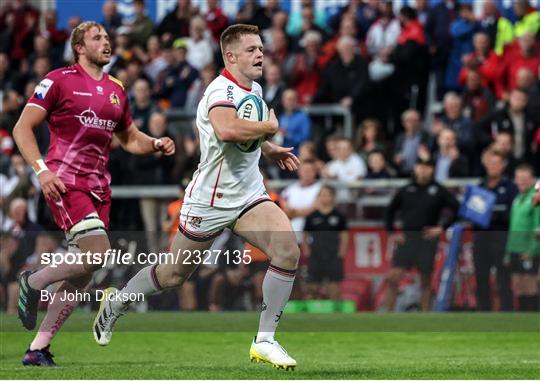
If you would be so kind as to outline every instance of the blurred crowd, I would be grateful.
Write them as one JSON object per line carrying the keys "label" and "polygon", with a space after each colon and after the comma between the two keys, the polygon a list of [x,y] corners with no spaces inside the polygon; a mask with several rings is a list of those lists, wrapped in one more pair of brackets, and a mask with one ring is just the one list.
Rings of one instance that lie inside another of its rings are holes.
{"label": "blurred crowd", "polygon": [[[122,19],[113,0],[104,1],[101,21],[110,35],[113,46],[112,60],[104,69],[122,81],[128,93],[133,119],[139,129],[154,137],[170,136],[178,146],[175,157],[153,156],[141,157],[128,155],[114,143],[109,164],[113,185],[186,185],[198,163],[198,137],[194,126],[179,127],[174,116],[179,112],[190,120],[207,85],[218,75],[223,65],[219,49],[219,35],[230,23],[258,24],[265,47],[264,76],[261,80],[267,105],[275,109],[281,128],[274,142],[293,147],[303,164],[297,174],[286,173],[263,160],[260,165],[269,178],[294,178],[298,181],[280,194],[281,204],[301,232],[304,223],[295,223],[315,211],[314,203],[320,192],[319,178],[350,182],[360,179],[382,179],[411,176],[418,158],[434,160],[434,178],[441,182],[451,178],[486,176],[481,154],[487,149],[498,151],[505,159],[505,174],[513,178],[514,169],[523,162],[540,169],[540,13],[526,0],[514,0],[512,17],[503,17],[494,0],[482,0],[479,15],[471,1],[446,0],[433,5],[427,0],[415,0],[415,6],[396,9],[390,0],[352,0],[331,15],[316,9],[310,0],[302,0],[299,10],[289,13],[281,9],[279,0],[268,0],[262,5],[256,0],[245,0],[235,17],[226,16],[218,0],[209,0],[201,10],[186,0],[182,0],[157,23],[146,15],[144,0],[134,0],[135,18],[128,23]],[[40,11],[24,0],[5,1],[0,9],[0,202],[2,283],[11,282],[32,252],[59,245],[59,241],[38,232],[56,230],[43,202],[35,176],[18,153],[10,134],[26,101],[47,72],[71,63],[72,55],[69,38],[72,29],[84,19],[79,16],[70,17],[67,29],[59,28],[55,9]],[[158,231],[172,229],[181,199],[170,205],[157,198],[115,200],[111,214],[111,230],[144,230],[149,248],[161,247]],[[354,120],[353,136],[346,136],[342,118],[312,116],[306,106],[332,104],[349,110]],[[46,124],[36,130],[40,152],[47,154],[49,135]],[[338,189],[334,196],[337,204],[349,203],[358,195],[348,189]]]}

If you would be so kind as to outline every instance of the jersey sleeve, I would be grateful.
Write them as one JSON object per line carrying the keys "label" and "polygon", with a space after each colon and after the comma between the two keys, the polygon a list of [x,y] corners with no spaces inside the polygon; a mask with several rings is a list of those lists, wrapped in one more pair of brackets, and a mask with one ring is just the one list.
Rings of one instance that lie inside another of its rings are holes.
{"label": "jersey sleeve", "polygon": [[50,73],[37,84],[32,95],[28,100],[27,104],[35,105],[43,109],[49,113],[54,109],[56,105],[60,98],[61,90],[61,86],[59,78]]}
{"label": "jersey sleeve", "polygon": [[212,88],[208,89],[209,93],[207,98],[208,114],[214,107],[227,107],[236,108],[232,100],[232,95],[227,96],[227,89],[223,86],[221,87],[215,86]]}

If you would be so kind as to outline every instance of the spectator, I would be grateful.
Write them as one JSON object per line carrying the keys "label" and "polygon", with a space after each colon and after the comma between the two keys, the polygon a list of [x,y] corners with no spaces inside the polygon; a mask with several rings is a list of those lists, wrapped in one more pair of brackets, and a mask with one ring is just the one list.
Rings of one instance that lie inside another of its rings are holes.
{"label": "spectator", "polygon": [[133,102],[130,103],[133,122],[134,122],[138,129],[146,133],[148,132],[148,122],[151,114],[156,106],[151,97],[151,92],[150,83],[144,77],[136,80],[133,86]]}
{"label": "spectator", "polygon": [[469,118],[465,117],[463,113],[463,106],[461,98],[459,95],[453,92],[449,92],[444,97],[443,105],[444,109],[443,113],[439,120],[435,122],[432,131],[434,135],[438,135],[443,126],[455,131],[458,141],[458,146],[461,152],[471,159],[473,155],[474,133],[472,124]]}
{"label": "spectator", "polygon": [[7,54],[3,52],[0,52],[0,92],[4,92],[8,90],[14,90],[18,92],[22,92],[23,88],[23,82],[19,71],[12,69],[9,58]]}
{"label": "spectator", "polygon": [[445,83],[445,78],[450,51],[452,44],[452,37],[450,33],[450,25],[457,16],[456,8],[457,4],[456,0],[440,1],[438,4],[430,8],[425,26],[426,37],[431,57],[431,66],[435,74],[436,82],[436,89],[437,99],[441,100],[446,92]]}
{"label": "spectator", "polygon": [[189,21],[194,14],[190,0],[178,0],[177,6],[163,18],[158,26],[157,25],[156,31],[163,43],[172,42],[179,38],[189,36]]}
{"label": "spectator", "polygon": [[498,67],[500,63],[499,59],[495,53],[490,47],[490,42],[488,34],[484,32],[477,32],[473,38],[473,52],[464,56],[463,59],[463,66],[459,74],[459,84],[463,86],[465,84],[469,71],[477,71],[481,76],[482,86],[487,86],[490,90],[495,91],[495,82],[496,84],[499,69]]}
{"label": "spectator", "polygon": [[[392,234],[391,239],[398,244],[392,259],[392,266],[387,277],[388,286],[385,303],[385,309],[393,312],[398,291],[399,283],[406,269],[415,266],[420,273],[421,287],[421,309],[425,312],[430,309],[431,299],[431,276],[439,239],[441,235],[451,224],[454,220],[460,204],[449,191],[434,180],[434,163],[432,159],[419,160],[414,167],[414,178],[412,182],[399,189],[386,210],[385,221],[387,231]],[[397,211],[401,211],[402,232],[395,233],[394,220]],[[451,209],[451,214],[446,216],[443,212],[447,209]]]}
{"label": "spectator", "polygon": [[145,0],[134,0],[133,5],[135,17],[131,25],[131,29],[129,35],[130,40],[136,47],[141,48],[145,47],[149,38],[152,34],[154,27],[154,25],[151,19],[145,12]]}
{"label": "spectator", "polygon": [[397,136],[394,147],[394,157],[393,162],[401,176],[407,177],[412,173],[418,154],[420,147],[429,145],[429,136],[426,132],[422,130],[421,121],[421,116],[419,112],[415,110],[406,110],[402,116],[402,124],[404,128],[404,132]]}
{"label": "spectator", "polygon": [[513,38],[512,34],[512,23],[506,18],[501,16],[498,10],[495,0],[484,0],[482,3],[482,14],[479,22],[481,31],[487,35],[491,44],[490,48],[494,49],[497,56],[502,55],[505,44],[511,43]]}
{"label": "spectator", "polygon": [[122,20],[121,16],[117,13],[117,9],[116,4],[114,0],[106,0],[102,6],[102,10],[103,18],[100,23],[105,29],[110,36],[115,36],[118,28],[122,26]]}
{"label": "spectator", "polygon": [[314,211],[314,204],[321,187],[321,184],[316,180],[317,174],[316,168],[313,162],[305,161],[300,164],[298,172],[298,181],[288,186],[282,191],[281,196],[282,202],[281,206],[284,211],[291,220],[291,225],[297,237],[298,244],[302,241],[302,233],[304,229],[305,221],[305,217]]}
{"label": "spectator", "polygon": [[[70,41],[70,38],[68,38],[65,43],[64,45],[63,52],[62,56],[64,63],[69,64],[73,63],[74,59],[73,56],[73,52]],[[74,29],[82,22],[81,18],[78,16],[73,16],[68,19],[68,28],[67,32],[68,36],[70,36],[73,30]]]}
{"label": "spectator", "polygon": [[198,72],[186,61],[187,51],[187,43],[186,39],[179,39],[174,41],[172,54],[166,57],[168,64],[167,68],[162,71],[159,76],[157,93],[158,97],[167,99],[170,103],[171,107],[176,107],[183,108],[186,102],[188,91],[198,77]]}
{"label": "spectator", "polygon": [[503,131],[496,133],[494,140],[491,146],[491,148],[497,151],[504,157],[505,163],[505,170],[504,175],[511,179],[514,174],[515,169],[517,165],[517,161],[514,155],[514,148],[513,138],[512,134],[508,131]]}
{"label": "spectator", "polygon": [[268,47],[268,54],[270,61],[282,67],[286,61],[289,55],[289,42],[287,37],[284,31],[275,28],[272,32],[271,39],[272,43],[270,47]]}
{"label": "spectator", "polygon": [[[365,179],[388,179],[394,176],[387,164],[386,159],[383,152],[379,150],[375,149],[375,150],[370,151],[367,157],[368,168],[368,172]],[[373,193],[372,191],[368,193]]]}
{"label": "spectator", "polygon": [[51,61],[58,67],[63,66],[63,54],[64,46],[66,42],[69,38],[69,34],[64,30],[58,28],[57,23],[57,15],[56,10],[52,9],[47,9],[44,13],[44,19],[45,27],[42,31],[41,34],[45,36],[49,40],[51,47]]}
{"label": "spectator", "polygon": [[463,2],[459,4],[459,17],[452,22],[450,26],[450,33],[452,41],[446,75],[446,88],[452,90],[456,91],[460,88],[458,80],[460,69],[461,71],[463,57],[473,51],[473,37],[478,29],[478,25],[472,8],[472,4]]}
{"label": "spectator", "polygon": [[519,193],[514,200],[511,208],[508,241],[507,240],[505,262],[511,264],[512,280],[514,294],[517,298],[519,311],[538,311],[540,298],[537,277],[540,266],[540,208],[533,206],[532,201],[535,191],[534,187],[535,179],[534,168],[528,164],[520,164],[515,171],[515,180]]}
{"label": "spectator", "polygon": [[349,235],[347,229],[347,220],[336,208],[336,189],[326,185],[321,188],[316,201],[315,211],[306,217],[302,247],[302,252],[308,259],[308,298],[317,299],[320,294],[324,281],[326,288],[323,293],[331,300],[339,300],[341,295],[340,288],[340,283],[343,279],[343,260],[347,254]]}
{"label": "spectator", "polygon": [[343,107],[352,111],[356,111],[358,105],[362,98],[366,96],[369,88],[369,79],[367,62],[354,51],[357,43],[354,39],[348,36],[343,36],[338,42],[337,46],[339,57],[326,68],[324,72],[320,87],[315,97],[314,101],[318,103],[325,102],[338,103]]}
{"label": "spectator", "polygon": [[357,135],[356,144],[355,150],[361,155],[365,161],[369,155],[372,151],[379,150],[384,152],[386,147],[383,141],[382,134],[382,130],[381,125],[379,121],[375,119],[365,119],[360,125]]}
{"label": "spectator", "polygon": [[5,52],[9,52],[10,59],[14,67],[18,67],[19,63],[32,51],[33,36],[38,33],[40,12],[25,0],[11,1],[1,10],[3,11],[0,15],[0,31],[3,31],[2,45],[0,51]]}
{"label": "spectator", "polygon": [[394,17],[392,2],[384,0],[380,6],[380,16],[375,23],[372,24],[367,33],[366,42],[368,53],[373,57],[377,57],[382,50],[389,50],[391,51],[396,44],[401,31],[399,20]]}
{"label": "spectator", "polygon": [[[333,179],[347,183],[353,182],[365,177],[367,174],[367,168],[365,162],[358,154],[354,152],[352,143],[348,138],[340,138],[335,149],[335,153],[330,155],[335,157],[323,168],[322,176],[328,179]],[[341,187],[337,193],[337,200],[340,202],[351,202],[352,200],[350,191],[345,187]]]}
{"label": "spectator", "polygon": [[295,37],[300,38],[308,31],[313,30],[319,32],[322,37],[326,35],[325,29],[326,27],[326,15],[324,11],[320,9],[315,9],[312,0],[301,0],[299,10],[290,13],[286,30],[287,34]]}
{"label": "spectator", "polygon": [[526,113],[530,116],[534,123],[538,126],[540,125],[540,66],[537,73],[537,77],[534,84],[531,87],[528,92],[528,101],[526,109]]}
{"label": "spectator", "polygon": [[497,285],[502,311],[509,311],[513,310],[512,294],[510,286],[510,272],[503,262],[507,238],[511,205],[519,190],[512,181],[504,177],[505,164],[504,158],[498,151],[488,150],[482,156],[482,161],[487,175],[478,186],[494,193],[496,197],[489,227],[485,228],[475,225],[473,243],[473,254],[476,282],[477,308],[481,311],[488,311],[492,310],[490,280],[492,267],[496,267],[497,275]]}
{"label": "spectator", "polygon": [[319,176],[325,164],[318,156],[317,153],[317,145],[311,141],[307,141],[300,146],[299,151],[298,157],[301,162],[310,162],[314,164],[317,173]]}
{"label": "spectator", "polygon": [[452,130],[448,128],[444,128],[438,135],[437,142],[438,147],[434,157],[435,161],[435,180],[441,183],[446,181],[447,179],[457,177],[466,177],[469,173],[469,164],[467,158],[460,153],[457,143],[456,133]]}
{"label": "spectator", "polygon": [[[164,70],[167,66],[167,61],[164,56],[161,44],[158,35],[151,35],[146,43],[146,52],[141,52],[145,55],[140,55],[141,51],[137,51],[139,52],[138,58],[144,63],[144,70],[146,74],[151,80],[154,84],[158,79],[159,73]],[[170,48],[169,51],[170,54]]]}
{"label": "spectator", "polygon": [[20,114],[23,103],[22,97],[14,90],[9,90],[3,93],[2,102],[2,112],[0,116],[0,129],[6,130],[10,134],[11,134]]}
{"label": "spectator", "polygon": [[319,32],[313,30],[305,33],[299,44],[303,50],[291,56],[286,65],[286,70],[290,79],[291,84],[299,94],[299,101],[301,105],[310,104],[319,87],[321,74],[324,68],[322,63],[322,59],[320,52],[322,38]]}
{"label": "spectator", "polygon": [[393,117],[394,125],[398,126],[402,112],[409,108],[413,108],[423,112],[425,105],[425,100],[427,91],[428,69],[428,53],[422,26],[417,19],[416,12],[411,7],[403,7],[400,12],[399,19],[402,26],[401,31],[396,45],[389,58],[389,62],[396,66],[391,88]]}
{"label": "spectator", "polygon": [[533,73],[537,73],[540,68],[540,55],[538,50],[535,46],[535,39],[533,34],[526,33],[517,39],[517,46],[509,46],[501,62],[497,84],[497,97],[507,100],[510,92],[517,86],[517,75],[520,69],[527,68]]}
{"label": "spectator", "polygon": [[485,147],[493,141],[494,134],[504,131],[509,131],[512,135],[514,144],[513,149],[515,159],[529,159],[531,154],[531,144],[535,128],[534,122],[526,112],[527,100],[527,95],[523,90],[515,89],[511,92],[508,104],[504,109],[493,111],[485,118],[476,125],[475,129],[479,135],[478,139],[480,143],[481,147]]}
{"label": "spectator", "polygon": [[339,22],[346,18],[351,19],[358,28],[358,33],[353,36],[353,37],[361,39],[365,38],[370,27],[377,19],[379,16],[379,0],[371,0],[364,2],[360,0],[353,0],[339,10],[330,22],[330,24],[334,30],[338,29]]}
{"label": "spectator", "polygon": [[285,88],[285,84],[284,83],[279,65],[272,63],[265,67],[264,74],[264,78],[263,93],[264,99],[269,109],[274,109],[276,115],[280,115],[282,111],[281,106],[282,93]]}
{"label": "spectator", "polygon": [[195,16],[190,21],[190,36],[186,39],[187,45],[187,60],[188,64],[197,70],[200,70],[213,62],[214,52],[214,48],[213,41],[204,19],[200,16]]}
{"label": "spectator", "polygon": [[[341,19],[338,33],[332,38],[323,45],[322,52],[323,60],[322,58],[321,64],[325,67],[333,60],[335,59],[338,54],[337,46],[339,41],[342,37],[347,36],[357,41],[357,28],[354,17],[350,16],[346,16]],[[357,42],[357,47],[359,52],[362,52],[362,46],[361,42]]]}
{"label": "spectator", "polygon": [[265,48],[272,52],[273,48],[273,37],[274,31],[279,31],[284,32],[287,24],[288,18],[288,13],[279,9],[278,11],[273,14],[272,18],[272,22],[270,26],[266,29],[262,29],[261,36],[264,42]]}
{"label": "spectator", "polygon": [[486,116],[491,110],[495,108],[495,104],[496,100],[495,97],[488,87],[483,85],[481,75],[477,71],[469,70],[466,77],[465,87],[462,94],[463,114],[474,123],[478,122]]}
{"label": "spectator", "polygon": [[514,12],[517,18],[517,20],[514,25],[514,29],[513,31],[515,37],[520,37],[524,34],[527,33],[533,36],[536,36],[540,30],[540,13],[536,8],[532,7],[529,0],[516,0],[513,4]]}
{"label": "spectator", "polygon": [[311,121],[308,115],[298,107],[298,95],[296,91],[292,89],[288,89],[283,92],[282,99],[283,112],[279,118],[279,124],[280,128],[273,139],[278,144],[287,147],[293,147],[293,153],[297,156],[300,145],[310,139],[311,135]]}
{"label": "spectator", "polygon": [[415,4],[415,8],[419,22],[425,27],[425,26],[427,22],[429,11],[429,4],[428,0],[416,0]]}
{"label": "spectator", "polygon": [[[204,18],[214,40],[214,43],[219,44],[220,37],[222,32],[227,28],[229,22],[227,16],[223,12],[219,5],[219,0],[207,0],[207,11],[204,16]],[[259,25],[260,28],[260,24],[255,24]]]}
{"label": "spectator", "polygon": [[262,30],[269,28],[272,23],[273,18],[280,10],[280,2],[277,0],[267,0],[265,6],[261,6],[256,8],[250,20],[249,24],[257,25]]}
{"label": "spectator", "polygon": [[199,77],[193,84],[189,90],[186,102],[184,109],[192,114],[196,114],[197,109],[199,101],[201,100],[208,85],[214,80],[216,76],[216,72],[215,68],[213,64],[209,64],[202,69]]}
{"label": "spectator", "polygon": [[[138,185],[160,185],[170,183],[170,175],[174,158],[164,156],[159,152],[152,155],[133,157],[133,163],[134,167],[132,170],[135,175]],[[164,218],[166,212],[165,205],[161,200],[153,198],[140,198],[140,204],[141,214],[145,228],[147,240],[147,249],[154,252],[163,248],[159,239],[159,225]],[[149,136],[154,138],[171,137],[167,130],[167,118],[161,111],[154,111],[150,116],[148,127]]]}

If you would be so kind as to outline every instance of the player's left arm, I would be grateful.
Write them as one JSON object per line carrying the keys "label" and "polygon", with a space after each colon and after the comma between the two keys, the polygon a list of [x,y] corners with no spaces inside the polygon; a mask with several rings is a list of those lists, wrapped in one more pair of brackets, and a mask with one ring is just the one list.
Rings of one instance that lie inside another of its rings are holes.
{"label": "player's left arm", "polygon": [[270,142],[271,141],[265,141],[261,146],[262,153],[269,159],[277,162],[279,166],[282,170],[288,169],[289,171],[293,171],[297,170],[300,163],[299,159],[293,153],[293,147],[282,147]]}
{"label": "player's left arm", "polygon": [[115,132],[115,135],[118,139],[123,149],[132,154],[138,155],[142,155],[160,152],[167,156],[173,155],[175,152],[175,145],[173,140],[167,137],[158,138],[153,138],[142,132],[132,123],[128,128]]}

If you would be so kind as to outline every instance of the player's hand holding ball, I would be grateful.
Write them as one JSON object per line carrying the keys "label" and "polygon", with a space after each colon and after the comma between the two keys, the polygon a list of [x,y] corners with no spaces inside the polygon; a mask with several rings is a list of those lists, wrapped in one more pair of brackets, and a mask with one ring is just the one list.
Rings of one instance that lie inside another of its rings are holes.
{"label": "player's hand holding ball", "polygon": [[167,137],[162,137],[164,138],[154,139],[153,141],[153,145],[154,149],[156,152],[160,152],[167,156],[173,155],[175,152],[175,145],[173,140]]}
{"label": "player's hand holding ball", "polygon": [[61,195],[67,192],[66,188],[64,184],[54,173],[49,170],[45,170],[37,175],[39,182],[45,198],[50,200],[57,201],[61,200]]}

